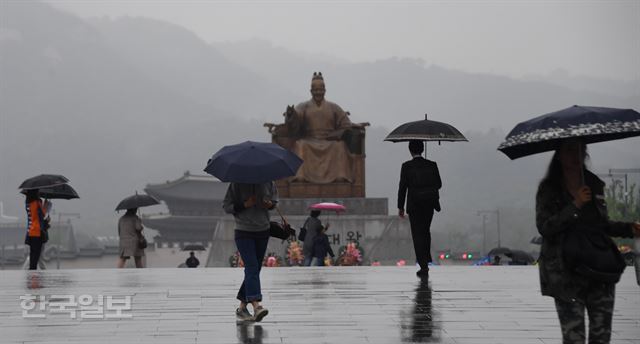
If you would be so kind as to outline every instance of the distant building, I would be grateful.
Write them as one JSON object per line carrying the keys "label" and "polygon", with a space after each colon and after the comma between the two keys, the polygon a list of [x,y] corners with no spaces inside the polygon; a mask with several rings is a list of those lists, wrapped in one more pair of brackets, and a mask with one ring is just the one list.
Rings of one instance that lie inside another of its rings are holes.
{"label": "distant building", "polygon": [[183,176],[175,180],[157,184],[148,184],[145,189],[146,193],[164,202],[168,208],[169,214],[158,214],[143,216],[143,224],[147,227],[156,230],[161,234],[153,239],[158,245],[175,243],[196,242],[206,243],[211,242],[217,224],[221,217],[225,215],[221,205],[228,185],[211,176],[193,175],[187,171]]}

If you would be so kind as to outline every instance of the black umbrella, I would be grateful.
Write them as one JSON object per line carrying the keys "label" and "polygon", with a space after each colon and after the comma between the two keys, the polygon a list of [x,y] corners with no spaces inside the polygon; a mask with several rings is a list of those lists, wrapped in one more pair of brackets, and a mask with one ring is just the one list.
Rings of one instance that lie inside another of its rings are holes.
{"label": "black umbrella", "polygon": [[47,174],[42,174],[37,176],[27,179],[20,184],[19,189],[28,190],[40,189],[42,188],[51,187],[67,183],[69,180],[65,177],[61,175]]}
{"label": "black umbrella", "polygon": [[528,264],[532,264],[535,260],[532,255],[524,251],[518,250],[511,250],[511,251],[504,254],[508,257],[511,258],[513,263]]}
{"label": "black umbrella", "polygon": [[230,182],[254,184],[262,183],[276,180],[295,175],[298,169],[303,162],[298,156],[276,144],[247,141],[239,144],[226,146],[219,150],[208,162],[204,171],[216,177],[224,182]]}
{"label": "black umbrella", "polygon": [[185,251],[205,251],[206,249],[203,245],[199,244],[191,244],[184,246],[182,250]]}
{"label": "black umbrella", "polygon": [[149,195],[144,194],[140,195],[136,193],[135,195],[127,197],[120,202],[117,206],[115,210],[124,210],[137,208],[155,205],[161,203],[153,197]]}
{"label": "black umbrella", "polygon": [[512,159],[548,151],[556,150],[564,139],[573,138],[579,138],[586,143],[591,143],[615,140],[635,136],[640,136],[640,113],[630,109],[622,109],[598,107],[591,107],[574,105],[574,106],[558,111],[546,114],[518,124],[507,136],[505,140],[497,149]]}
{"label": "black umbrella", "polygon": [[[43,188],[39,189],[39,196],[46,199],[65,199],[67,200],[80,198],[74,188],[67,184],[61,184],[55,186]],[[26,194],[28,190],[22,190],[21,193]]]}
{"label": "black umbrella", "polygon": [[506,254],[511,252],[512,251],[508,248],[504,247],[496,247],[498,248],[494,248],[489,251],[488,256],[502,255],[506,255]]}
{"label": "black umbrella", "polygon": [[446,123],[436,121],[428,120],[426,114],[424,120],[409,122],[401,125],[392,131],[383,141],[400,142],[404,142],[413,140],[426,141],[469,141],[456,128]]}

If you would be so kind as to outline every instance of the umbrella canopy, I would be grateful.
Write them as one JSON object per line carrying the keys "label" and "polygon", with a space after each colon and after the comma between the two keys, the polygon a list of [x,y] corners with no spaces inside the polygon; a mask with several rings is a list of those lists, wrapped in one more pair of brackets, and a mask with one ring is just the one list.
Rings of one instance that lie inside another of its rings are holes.
{"label": "umbrella canopy", "polygon": [[[78,194],[74,188],[67,184],[61,184],[59,185],[53,186],[39,189],[39,196],[46,199],[63,199],[67,200],[80,198]],[[21,193],[26,194],[28,190],[22,190]]]}
{"label": "umbrella canopy", "polygon": [[532,255],[524,251],[518,250],[511,250],[511,252],[509,252],[505,253],[506,256],[512,259],[513,262],[524,263],[525,263],[529,264],[534,262],[535,260]]}
{"label": "umbrella canopy", "polygon": [[456,128],[446,123],[429,120],[427,119],[427,115],[425,115],[425,119],[419,121],[409,122],[401,125],[392,131],[383,141],[399,142],[415,140],[426,141],[469,141]]}
{"label": "umbrella canopy", "polygon": [[323,202],[321,203],[317,203],[310,206],[309,205],[309,209],[316,210],[329,210],[336,211],[336,213],[346,211],[346,207],[340,204],[329,202]]}
{"label": "umbrella canopy", "polygon": [[205,251],[206,249],[203,245],[199,244],[191,244],[184,246],[182,250],[185,251]]}
{"label": "umbrella canopy", "polygon": [[69,180],[65,177],[61,175],[47,174],[41,174],[27,179],[20,184],[19,189],[26,190],[30,190],[39,189],[47,187],[51,187],[67,183]]}
{"label": "umbrella canopy", "polygon": [[295,175],[303,161],[298,156],[276,144],[247,141],[239,144],[226,146],[219,150],[208,162],[204,171],[216,177],[224,182],[229,182],[253,184],[263,183],[276,180]]}
{"label": "umbrella canopy", "polygon": [[635,136],[640,136],[640,113],[630,109],[622,109],[598,107],[591,107],[574,105],[574,106],[558,111],[546,114],[518,124],[507,136],[505,140],[497,149],[512,159],[548,151],[556,150],[564,139],[571,138],[579,138],[586,143],[591,143],[615,140]]}
{"label": "umbrella canopy", "polygon": [[511,252],[512,251],[508,248],[504,247],[498,247],[490,250],[488,254],[489,256],[502,255],[506,255],[506,254]]}
{"label": "umbrella canopy", "polygon": [[153,197],[149,195],[144,194],[140,195],[136,193],[135,195],[127,197],[120,202],[117,206],[115,210],[124,210],[137,208],[160,204],[160,202]]}

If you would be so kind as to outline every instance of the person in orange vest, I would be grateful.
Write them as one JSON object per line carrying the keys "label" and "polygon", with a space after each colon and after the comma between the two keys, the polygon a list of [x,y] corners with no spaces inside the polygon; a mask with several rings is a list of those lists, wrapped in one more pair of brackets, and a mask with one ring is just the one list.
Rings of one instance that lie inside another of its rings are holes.
{"label": "person in orange vest", "polygon": [[25,204],[27,215],[27,230],[25,244],[30,245],[30,256],[29,261],[30,265],[29,270],[36,270],[38,265],[43,246],[48,240],[48,234],[49,222],[47,218],[45,220],[46,208],[39,196],[38,190],[27,190]]}

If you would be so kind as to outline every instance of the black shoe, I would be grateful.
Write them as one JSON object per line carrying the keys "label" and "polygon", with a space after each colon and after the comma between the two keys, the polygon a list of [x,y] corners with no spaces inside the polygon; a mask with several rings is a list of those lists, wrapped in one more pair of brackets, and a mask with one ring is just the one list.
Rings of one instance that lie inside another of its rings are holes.
{"label": "black shoe", "polygon": [[421,278],[422,279],[428,279],[429,277],[429,272],[428,268],[426,269],[422,269],[416,272],[417,277]]}

